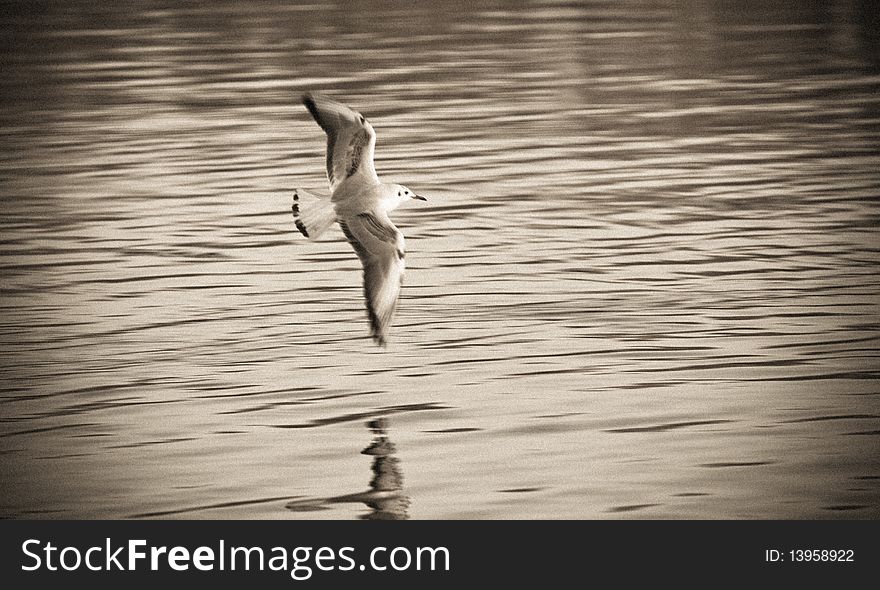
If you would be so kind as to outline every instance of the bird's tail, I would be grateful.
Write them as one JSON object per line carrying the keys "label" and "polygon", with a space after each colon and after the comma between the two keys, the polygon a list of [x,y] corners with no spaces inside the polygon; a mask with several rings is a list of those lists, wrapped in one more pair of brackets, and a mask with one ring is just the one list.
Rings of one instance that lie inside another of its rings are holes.
{"label": "bird's tail", "polygon": [[336,220],[336,213],[331,201],[300,189],[294,189],[292,209],[296,227],[308,240],[317,240]]}

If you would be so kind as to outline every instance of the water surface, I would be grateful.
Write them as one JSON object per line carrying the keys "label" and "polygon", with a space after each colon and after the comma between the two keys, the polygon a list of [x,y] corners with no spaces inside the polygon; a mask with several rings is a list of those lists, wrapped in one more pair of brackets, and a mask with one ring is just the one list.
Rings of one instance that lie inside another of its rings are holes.
{"label": "water surface", "polygon": [[[880,200],[880,59],[877,11],[870,2],[771,2],[689,1],[432,3],[49,2],[4,8],[0,89],[0,277],[0,516],[19,518],[391,518],[877,518],[880,514]],[[323,190],[323,135],[298,100],[303,91],[323,91],[361,110],[378,130],[377,170],[429,197],[393,216],[407,237],[407,277],[388,349],[371,344],[362,301],[359,262],[337,229],[322,243],[308,243],[294,231],[289,205],[294,186]]]}

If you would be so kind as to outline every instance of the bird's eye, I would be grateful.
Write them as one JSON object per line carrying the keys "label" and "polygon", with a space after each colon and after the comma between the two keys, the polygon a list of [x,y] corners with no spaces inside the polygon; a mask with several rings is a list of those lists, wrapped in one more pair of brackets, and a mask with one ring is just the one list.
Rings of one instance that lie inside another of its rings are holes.
{"label": "bird's eye", "polygon": [[409,193],[409,191],[407,190],[403,192],[408,195]]}

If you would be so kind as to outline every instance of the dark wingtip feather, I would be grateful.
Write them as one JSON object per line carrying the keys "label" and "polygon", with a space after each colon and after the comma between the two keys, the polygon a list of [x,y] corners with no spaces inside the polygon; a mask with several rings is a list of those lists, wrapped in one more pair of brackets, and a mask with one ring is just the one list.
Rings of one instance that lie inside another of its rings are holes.
{"label": "dark wingtip feather", "polygon": [[386,340],[384,335],[381,330],[378,316],[377,316],[373,310],[371,301],[368,293],[365,288],[365,293],[367,306],[366,307],[370,329],[370,333],[372,338],[376,344],[384,347],[386,344]]}
{"label": "dark wingtip feather", "polygon": [[295,220],[295,225],[300,232],[307,238],[309,237],[308,231],[303,223],[300,219]]}
{"label": "dark wingtip feather", "polygon": [[313,94],[307,93],[302,95],[302,100],[304,105],[307,109],[316,122],[323,128],[325,128],[325,124],[322,122],[321,117],[314,99]]}

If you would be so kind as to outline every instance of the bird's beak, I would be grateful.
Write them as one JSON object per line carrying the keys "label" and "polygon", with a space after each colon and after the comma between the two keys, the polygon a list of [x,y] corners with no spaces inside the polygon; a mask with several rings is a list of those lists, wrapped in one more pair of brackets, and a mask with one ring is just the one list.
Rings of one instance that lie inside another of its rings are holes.
{"label": "bird's beak", "polygon": [[419,195],[415,195],[415,193],[412,198],[415,199],[423,201],[427,201],[428,200],[424,197]]}

